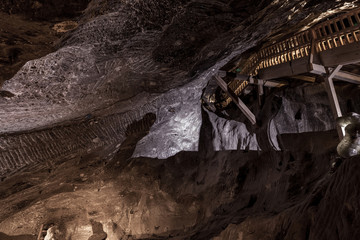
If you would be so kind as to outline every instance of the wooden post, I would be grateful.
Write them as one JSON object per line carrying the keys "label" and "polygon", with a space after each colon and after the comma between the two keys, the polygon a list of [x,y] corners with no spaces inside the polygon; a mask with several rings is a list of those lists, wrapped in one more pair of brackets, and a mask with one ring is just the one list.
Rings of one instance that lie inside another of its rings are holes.
{"label": "wooden post", "polygon": [[255,125],[256,123],[256,118],[255,116],[250,110],[240,99],[228,86],[224,80],[216,74],[214,76],[217,82],[221,89],[229,95],[232,100],[243,113],[249,120],[251,123],[251,124]]}
{"label": "wooden post", "polygon": [[259,79],[257,79],[258,89],[258,102],[259,106],[262,106],[262,97],[264,94],[264,81]]}
{"label": "wooden post", "polygon": [[[342,65],[338,65],[335,69],[330,72],[328,68],[327,69],[327,75],[325,78],[325,87],[329,98],[330,104],[333,114],[335,120],[339,117],[343,116],[342,115],[340,107],[338,100],[333,82],[333,78],[338,72],[341,69]],[[344,133],[340,126],[337,126],[338,136],[339,134],[339,139],[342,140],[344,136]]]}
{"label": "wooden post", "polygon": [[314,58],[314,56],[316,53],[316,48],[315,44],[316,34],[314,30],[312,28],[310,31],[311,42],[309,55],[309,63],[310,71],[312,70],[312,66]]}
{"label": "wooden post", "polygon": [[42,224],[41,224],[39,233],[38,234],[37,240],[41,240],[42,233],[44,225]]}

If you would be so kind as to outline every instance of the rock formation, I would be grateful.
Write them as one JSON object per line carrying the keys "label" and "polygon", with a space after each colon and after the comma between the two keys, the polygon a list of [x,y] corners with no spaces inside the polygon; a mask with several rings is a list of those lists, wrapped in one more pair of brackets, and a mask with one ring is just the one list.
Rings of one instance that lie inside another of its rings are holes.
{"label": "rock formation", "polygon": [[345,135],[337,147],[337,151],[339,155],[346,158],[358,155],[360,154],[360,115],[356,113],[351,113],[338,119],[337,120],[338,125],[345,130]]}
{"label": "rock formation", "polygon": [[[260,122],[252,127],[239,110],[231,106],[221,112],[211,112],[202,105],[201,98],[213,75],[221,68],[265,43],[293,33],[341,12],[358,6],[357,1],[297,1],[169,0],[110,0],[44,1],[22,0],[15,3],[7,0],[0,3],[0,19],[11,19],[8,30],[1,32],[0,71],[2,85],[0,98],[0,239],[36,239],[42,224],[55,224],[56,232],[53,237],[58,240],[133,239],[219,239],[353,240],[360,239],[359,195],[360,175],[360,160],[349,149],[359,150],[351,145],[358,140],[358,115],[351,115],[346,138],[337,149],[345,159],[339,160],[336,151],[338,140],[325,89],[319,80],[309,83],[295,82],[283,88],[266,90],[264,104],[260,107],[252,93],[244,98]],[[335,84],[343,112],[360,112],[359,88]]]}

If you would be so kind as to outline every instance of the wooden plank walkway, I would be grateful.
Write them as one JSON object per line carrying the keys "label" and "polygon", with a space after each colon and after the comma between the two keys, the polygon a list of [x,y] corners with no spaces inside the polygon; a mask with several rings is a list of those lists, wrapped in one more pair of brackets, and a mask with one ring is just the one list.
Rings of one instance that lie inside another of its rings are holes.
{"label": "wooden plank walkway", "polygon": [[264,47],[250,57],[244,66],[235,66],[232,70],[239,68],[243,70],[239,73],[250,76],[257,76],[261,79],[266,80],[296,75],[311,72],[312,68],[311,64],[317,64],[326,67],[331,67],[339,65],[345,65],[360,62],[360,7],[335,18],[328,20],[300,33],[296,33],[291,37],[268,46]]}
{"label": "wooden plank walkway", "polygon": [[[227,94],[227,98],[222,102],[221,106],[227,106],[232,100],[238,106],[253,124],[255,124],[255,118],[251,112],[242,102],[239,97],[248,84],[257,84],[259,97],[262,93],[262,89],[264,82],[271,86],[283,86],[276,83],[276,79],[280,79],[286,77],[308,81],[314,81],[316,77],[309,77],[308,74],[317,75],[321,75],[324,79],[324,83],[335,118],[341,117],[341,112],[333,83],[333,80],[337,80],[346,81],[353,84],[360,84],[360,75],[344,71],[340,71],[343,65],[355,64],[360,62],[360,8],[356,8],[346,13],[323,22],[312,27],[306,30],[295,34],[287,39],[281,40],[271,45],[263,47],[257,52],[253,53],[245,63],[241,65],[237,64],[231,71],[242,77],[233,79],[228,85],[218,76],[215,77],[222,90]],[[343,137],[342,133],[339,129],[339,138]]]}

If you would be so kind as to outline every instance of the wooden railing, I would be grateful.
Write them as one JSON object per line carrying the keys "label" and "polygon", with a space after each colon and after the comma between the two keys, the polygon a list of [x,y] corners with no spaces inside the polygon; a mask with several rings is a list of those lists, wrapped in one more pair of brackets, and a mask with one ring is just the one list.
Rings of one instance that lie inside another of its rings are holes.
{"label": "wooden railing", "polygon": [[[292,61],[293,60],[309,56],[311,52],[317,53],[356,42],[360,41],[360,7],[347,13],[319,24],[305,31],[298,33],[287,39],[263,48],[258,52],[252,55],[245,64],[242,69],[241,73],[252,76],[257,75],[259,70],[265,68]],[[312,43],[314,47],[312,50]]]}
{"label": "wooden railing", "polygon": [[[229,83],[228,86],[237,96],[241,94],[241,92],[245,90],[245,89],[249,84],[250,83],[246,80],[243,80],[235,79]],[[225,100],[221,102],[222,107],[227,107],[225,106],[229,105],[232,100],[228,95],[226,95]]]}
{"label": "wooden railing", "polygon": [[316,51],[319,52],[345,45],[352,43],[360,40],[360,9],[353,10],[355,11],[344,14],[339,17],[329,20],[323,23],[317,25],[312,29],[314,37],[316,40]]}

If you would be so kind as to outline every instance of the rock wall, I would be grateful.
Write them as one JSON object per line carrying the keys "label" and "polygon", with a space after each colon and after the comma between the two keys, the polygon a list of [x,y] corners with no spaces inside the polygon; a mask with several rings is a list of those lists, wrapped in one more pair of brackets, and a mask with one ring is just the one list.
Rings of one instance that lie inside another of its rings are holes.
{"label": "rock wall", "polygon": [[212,112],[206,111],[209,116],[209,119],[212,125],[206,127],[212,133],[211,139],[213,148],[215,151],[232,150],[253,150],[251,151],[261,150],[257,142],[256,135],[252,130],[249,131],[244,123],[236,121],[231,120],[227,120],[218,116]]}
{"label": "rock wall", "polygon": [[[277,113],[269,122],[269,138],[275,149],[281,150],[282,140],[280,135],[288,133],[319,132],[332,130],[336,128],[336,120],[333,115],[329,102],[329,99],[323,84],[315,83],[317,84],[305,84],[305,85],[290,89],[286,89],[276,94],[275,95],[281,98],[281,105]],[[360,90],[356,85],[353,85],[351,93],[347,90],[347,86],[339,86],[336,88],[342,113],[345,115],[350,112],[360,107],[359,102],[355,99]]]}
{"label": "rock wall", "polygon": [[[359,162],[357,158],[347,160],[335,167],[332,152],[321,153],[320,144],[311,153],[299,146],[291,152],[274,152],[214,151],[205,148],[197,152],[183,152],[166,159],[136,158],[126,159],[125,154],[129,146],[123,146],[104,166],[100,160],[108,153],[96,151],[80,159],[76,158],[56,167],[52,172],[46,174],[48,180],[44,182],[35,179],[43,174],[39,170],[24,174],[15,179],[9,179],[2,183],[1,192],[12,186],[12,198],[0,198],[0,204],[6,204],[9,208],[1,210],[0,231],[8,235],[36,233],[41,223],[52,223],[58,226],[62,238],[88,239],[96,233],[92,226],[94,222],[100,223],[108,239],[238,239],[233,236],[254,239],[275,239],[278,235],[285,239],[306,240],[339,239],[356,239],[360,236],[356,229],[359,220],[354,212],[358,206],[357,195]],[[302,134],[295,134],[291,137],[295,142],[320,140],[329,136],[317,133],[310,137]],[[342,219],[344,227],[334,227],[339,223],[336,219]],[[336,136],[331,148],[333,152],[336,145]]]}
{"label": "rock wall", "polygon": [[328,97],[324,87],[322,84],[311,84],[289,89],[287,88],[275,95],[281,98],[281,105],[276,115],[272,117],[269,122],[268,129],[269,141],[273,144],[274,149],[279,150],[281,149],[281,134],[292,133],[314,132],[327,131],[335,128],[336,123],[331,110]]}

